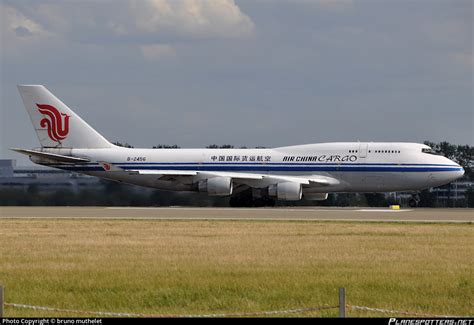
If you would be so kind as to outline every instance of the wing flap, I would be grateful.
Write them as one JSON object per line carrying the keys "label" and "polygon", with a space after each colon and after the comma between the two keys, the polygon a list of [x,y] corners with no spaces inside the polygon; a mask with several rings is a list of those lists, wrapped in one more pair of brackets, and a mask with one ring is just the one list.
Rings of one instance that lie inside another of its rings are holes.
{"label": "wing flap", "polygon": [[174,170],[125,170],[127,171],[136,172],[141,175],[149,175],[178,176],[195,176],[199,173],[196,171]]}
{"label": "wing flap", "polygon": [[199,179],[203,179],[215,177],[229,177],[233,179],[238,183],[246,184],[248,182],[251,184],[257,184],[262,185],[260,182],[266,185],[284,182],[292,182],[309,185],[313,183],[322,186],[336,185],[340,183],[337,179],[331,177],[319,175],[303,176],[291,176],[271,174],[246,173],[218,171],[207,171],[185,170],[146,170],[120,169],[116,171],[122,171],[140,174],[141,175],[154,175],[160,178],[163,177],[184,177],[188,176],[193,178],[197,176]]}
{"label": "wing flap", "polygon": [[204,176],[208,175],[212,177],[230,177],[234,179],[251,180],[259,180],[263,179],[264,176],[260,174],[248,173],[228,172],[215,172],[209,171],[211,172],[205,171],[207,172],[199,172],[199,174]]}
{"label": "wing flap", "polygon": [[326,186],[336,185],[340,184],[340,181],[337,179],[332,177],[319,175],[314,175],[308,178],[308,179],[310,183],[314,183],[319,185]]}

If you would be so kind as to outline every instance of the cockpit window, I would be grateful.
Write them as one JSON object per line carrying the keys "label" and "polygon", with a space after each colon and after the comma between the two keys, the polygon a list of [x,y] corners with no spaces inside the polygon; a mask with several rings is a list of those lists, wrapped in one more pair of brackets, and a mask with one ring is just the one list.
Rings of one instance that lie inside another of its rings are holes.
{"label": "cockpit window", "polygon": [[431,148],[423,148],[420,150],[424,153],[435,155],[440,155],[442,154],[435,151]]}

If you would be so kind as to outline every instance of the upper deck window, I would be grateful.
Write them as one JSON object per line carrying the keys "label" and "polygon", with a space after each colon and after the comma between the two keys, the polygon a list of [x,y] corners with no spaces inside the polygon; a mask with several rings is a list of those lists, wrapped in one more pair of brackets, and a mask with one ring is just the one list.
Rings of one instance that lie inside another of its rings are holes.
{"label": "upper deck window", "polygon": [[[374,150],[374,153],[393,153],[398,154],[402,152],[399,150]],[[369,152],[370,153],[371,153],[370,149]]]}

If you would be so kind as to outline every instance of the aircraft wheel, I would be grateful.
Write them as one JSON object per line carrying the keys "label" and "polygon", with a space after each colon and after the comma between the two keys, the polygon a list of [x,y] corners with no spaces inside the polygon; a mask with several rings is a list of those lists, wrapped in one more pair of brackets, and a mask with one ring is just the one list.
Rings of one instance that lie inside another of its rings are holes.
{"label": "aircraft wheel", "polygon": [[266,204],[265,200],[261,198],[258,198],[253,200],[253,206],[256,207],[264,207]]}
{"label": "aircraft wheel", "polygon": [[231,197],[229,201],[229,206],[232,207],[250,207],[254,206],[254,203],[252,199],[245,196],[234,196],[236,197]]}
{"label": "aircraft wheel", "polygon": [[231,197],[229,201],[230,208],[231,207],[241,207],[242,205],[242,201],[240,197]]}
{"label": "aircraft wheel", "polygon": [[274,207],[276,205],[276,201],[275,200],[270,198],[266,198],[265,201],[265,206],[272,207]]}
{"label": "aircraft wheel", "polygon": [[409,207],[414,208],[418,207],[418,201],[414,199],[410,199],[408,202]]}

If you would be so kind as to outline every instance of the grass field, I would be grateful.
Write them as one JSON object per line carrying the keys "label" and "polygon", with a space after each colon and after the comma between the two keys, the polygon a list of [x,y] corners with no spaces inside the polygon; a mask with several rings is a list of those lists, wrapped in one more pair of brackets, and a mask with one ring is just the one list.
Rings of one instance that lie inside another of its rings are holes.
{"label": "grass field", "polygon": [[[474,315],[474,229],[472,224],[407,224],[328,222],[193,221],[99,220],[0,219],[0,283],[5,285],[5,302],[79,310],[124,312],[152,314],[198,314],[276,310],[338,304],[337,289],[346,286],[348,304],[432,314]],[[82,315],[5,307],[5,317],[76,316]],[[335,309],[296,315],[301,316],[338,316]],[[388,316],[371,312],[348,310],[348,316]]]}

